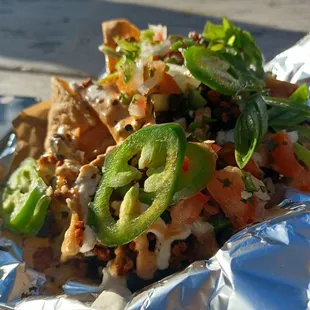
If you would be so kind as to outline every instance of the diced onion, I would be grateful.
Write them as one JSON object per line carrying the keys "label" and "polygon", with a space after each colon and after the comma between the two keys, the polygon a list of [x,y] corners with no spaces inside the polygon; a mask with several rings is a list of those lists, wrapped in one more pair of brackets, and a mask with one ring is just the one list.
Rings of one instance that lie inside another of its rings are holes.
{"label": "diced onion", "polygon": [[161,61],[154,61],[148,64],[152,69],[154,69],[154,76],[151,77],[146,80],[138,89],[139,92],[143,95],[149,94],[147,93],[158,84],[161,82],[165,68],[165,63]]}
{"label": "diced onion", "polygon": [[160,24],[157,25],[149,24],[149,29],[153,30],[155,34],[155,35],[159,33],[160,34],[161,34],[162,39],[165,40],[167,39],[167,26],[164,26]]}
{"label": "diced onion", "polygon": [[209,223],[204,221],[204,220],[200,218],[193,222],[190,227],[192,234],[198,237],[202,236],[209,232],[213,232],[214,231],[214,227]]}
{"label": "diced onion", "polygon": [[145,95],[161,81],[162,75],[158,74],[155,73],[154,76],[146,80],[138,89],[139,92],[143,95]]}
{"label": "diced onion", "polygon": [[146,113],[146,98],[143,96],[137,94],[133,97],[132,101],[129,106],[128,109],[130,115],[137,118],[141,118],[145,117]]}
{"label": "diced onion", "polygon": [[97,242],[96,236],[94,232],[90,227],[86,225],[85,228],[83,235],[83,244],[81,248],[80,247],[80,252],[83,253],[90,251],[93,249]]}
{"label": "diced onion", "polygon": [[296,143],[297,142],[299,137],[298,138],[298,133],[297,131],[293,131],[291,132],[287,132],[287,135],[290,140],[292,143]]}
{"label": "diced onion", "polygon": [[175,81],[183,92],[185,92],[190,88],[196,88],[200,85],[200,81],[199,81],[194,78],[186,67],[174,64],[169,64],[169,70],[166,72],[171,76],[172,76]]}
{"label": "diced onion", "polygon": [[150,57],[155,56],[159,56],[163,57],[164,56],[170,52],[171,43],[169,40],[165,40],[160,43],[155,45],[154,45],[147,43],[142,42],[141,45],[140,59],[145,63],[147,63],[148,62]]}

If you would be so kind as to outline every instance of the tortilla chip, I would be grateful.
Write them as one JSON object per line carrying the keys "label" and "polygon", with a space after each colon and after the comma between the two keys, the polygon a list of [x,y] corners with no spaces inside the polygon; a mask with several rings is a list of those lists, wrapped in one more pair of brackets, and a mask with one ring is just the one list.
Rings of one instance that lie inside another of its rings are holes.
{"label": "tortilla chip", "polygon": [[93,108],[85,101],[82,98],[79,94],[69,87],[68,83],[59,78],[53,77],[51,81],[52,91],[52,105],[48,117],[48,126],[47,135],[45,141],[45,149],[50,150],[50,139],[53,134],[63,132],[77,136],[79,145],[81,150],[87,153],[89,161],[99,154],[104,152],[107,147],[114,144],[114,141],[107,128],[100,120]]}
{"label": "tortilla chip", "polygon": [[[123,39],[133,38],[136,41],[140,41],[140,31],[135,25],[131,24],[128,20],[124,19],[120,19],[116,20],[112,20],[102,23],[103,36],[104,44],[115,49],[117,45],[113,39],[116,37]],[[117,62],[117,59],[110,57],[106,55],[106,69],[107,73],[115,72],[115,66]]]}
{"label": "tortilla chip", "polygon": [[51,100],[46,100],[32,106],[28,108],[21,112],[17,118],[13,122],[13,126],[16,136],[17,140],[17,144],[13,161],[12,165],[10,170],[12,171],[19,165],[21,161],[27,157],[31,157],[38,158],[44,151],[44,140],[46,135],[47,129],[47,118],[48,112],[51,106]]}

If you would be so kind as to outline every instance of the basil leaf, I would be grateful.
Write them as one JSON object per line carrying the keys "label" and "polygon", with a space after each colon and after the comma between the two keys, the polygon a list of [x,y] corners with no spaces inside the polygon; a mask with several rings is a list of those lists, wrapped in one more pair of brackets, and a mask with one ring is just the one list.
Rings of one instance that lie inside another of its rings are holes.
{"label": "basil leaf", "polygon": [[[276,131],[289,128],[290,127],[295,126],[305,121],[308,117],[302,112],[297,113],[286,107],[279,107],[275,106],[268,110],[269,120],[269,126],[273,128]],[[309,92],[307,84],[302,84],[288,99],[290,105],[296,104],[297,105],[304,105],[307,103],[309,96]],[[283,101],[282,99],[278,99],[276,100]]]}
{"label": "basil leaf", "polygon": [[209,40],[213,40],[224,39],[226,35],[226,31],[224,27],[221,25],[216,25],[209,21],[208,21],[205,26],[202,34],[205,39]]}
{"label": "basil leaf", "polygon": [[256,147],[260,142],[261,138],[264,136],[267,131],[268,125],[268,116],[267,111],[266,104],[261,95],[256,94],[248,99],[245,103],[244,109],[238,119],[235,128],[234,136],[235,144],[235,155],[236,161],[239,166],[242,170],[251,158],[254,152]]}
{"label": "basil leaf", "polygon": [[255,75],[261,79],[263,79],[264,74],[263,65],[263,61],[264,61],[262,53],[256,44],[254,39],[250,33],[239,28],[230,23],[227,18],[223,18],[222,25],[216,25],[210,22],[206,23],[202,36],[209,42],[208,48],[214,51],[220,51],[224,52],[229,53],[235,56],[238,55],[245,64],[248,70],[252,71]]}
{"label": "basil leaf", "polygon": [[264,99],[267,104],[273,107],[281,108],[282,109],[286,109],[287,112],[294,112],[298,114],[299,115],[303,115],[306,119],[310,118],[310,107],[306,105],[301,104],[297,104],[293,102],[290,101],[290,99],[276,98],[267,96],[263,96]]}

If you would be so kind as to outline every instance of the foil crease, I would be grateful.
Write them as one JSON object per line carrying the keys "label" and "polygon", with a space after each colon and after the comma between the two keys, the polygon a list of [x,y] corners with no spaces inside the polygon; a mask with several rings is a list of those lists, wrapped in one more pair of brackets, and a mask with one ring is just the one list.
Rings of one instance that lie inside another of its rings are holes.
{"label": "foil crease", "polygon": [[213,258],[207,261],[194,263],[181,273],[159,282],[133,298],[128,305],[127,310],[146,309],[228,309],[232,310],[247,309],[307,309],[310,305],[309,301],[310,285],[310,272],[309,268],[310,260],[310,204],[305,204],[290,213],[247,228],[236,234],[221,248]]}
{"label": "foil crease", "polygon": [[[104,291],[98,296],[100,288],[87,284],[72,281],[68,281],[63,288],[65,295],[48,297],[44,296],[36,296],[45,281],[44,275],[26,266],[22,258],[22,249],[11,240],[0,236],[0,310],[16,309],[23,310],[80,310],[103,309],[108,310],[169,309],[184,309],[259,310],[266,309],[271,310],[310,309],[310,196],[289,189],[281,207],[292,211],[288,213],[244,229],[230,238],[211,260],[195,262],[184,270],[158,282],[131,296],[120,296],[117,291]],[[277,56],[265,66],[265,70],[277,75],[278,79],[300,84],[310,82],[310,33],[292,47]],[[15,136],[10,131],[0,142],[0,165],[8,169],[15,149]],[[20,297],[30,296],[24,299]]]}

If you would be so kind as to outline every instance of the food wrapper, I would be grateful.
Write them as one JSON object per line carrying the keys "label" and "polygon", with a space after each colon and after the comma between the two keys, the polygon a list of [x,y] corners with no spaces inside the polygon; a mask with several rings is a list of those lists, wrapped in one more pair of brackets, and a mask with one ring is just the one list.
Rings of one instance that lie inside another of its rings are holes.
{"label": "food wrapper", "polygon": [[[166,278],[132,295],[121,292],[113,288],[103,291],[98,287],[69,280],[63,287],[64,296],[38,296],[39,289],[45,281],[44,275],[26,266],[22,259],[22,249],[12,240],[0,236],[0,309],[64,310],[119,309],[231,309],[310,309],[310,196],[288,188],[285,199],[280,206],[285,211],[263,222],[244,229],[231,237],[212,259],[194,263],[184,270]],[[50,102],[44,102],[25,110],[13,123],[19,142],[16,146],[15,135],[10,131],[0,142],[0,165],[3,169],[2,178],[8,173],[10,165],[16,166],[23,157],[30,155],[36,157],[40,154],[46,130],[46,115]],[[310,83],[310,34],[294,46],[273,59],[265,68],[277,75],[279,79],[297,83]],[[34,130],[34,123],[40,126],[41,130]],[[30,135],[31,139],[23,139]]]}

